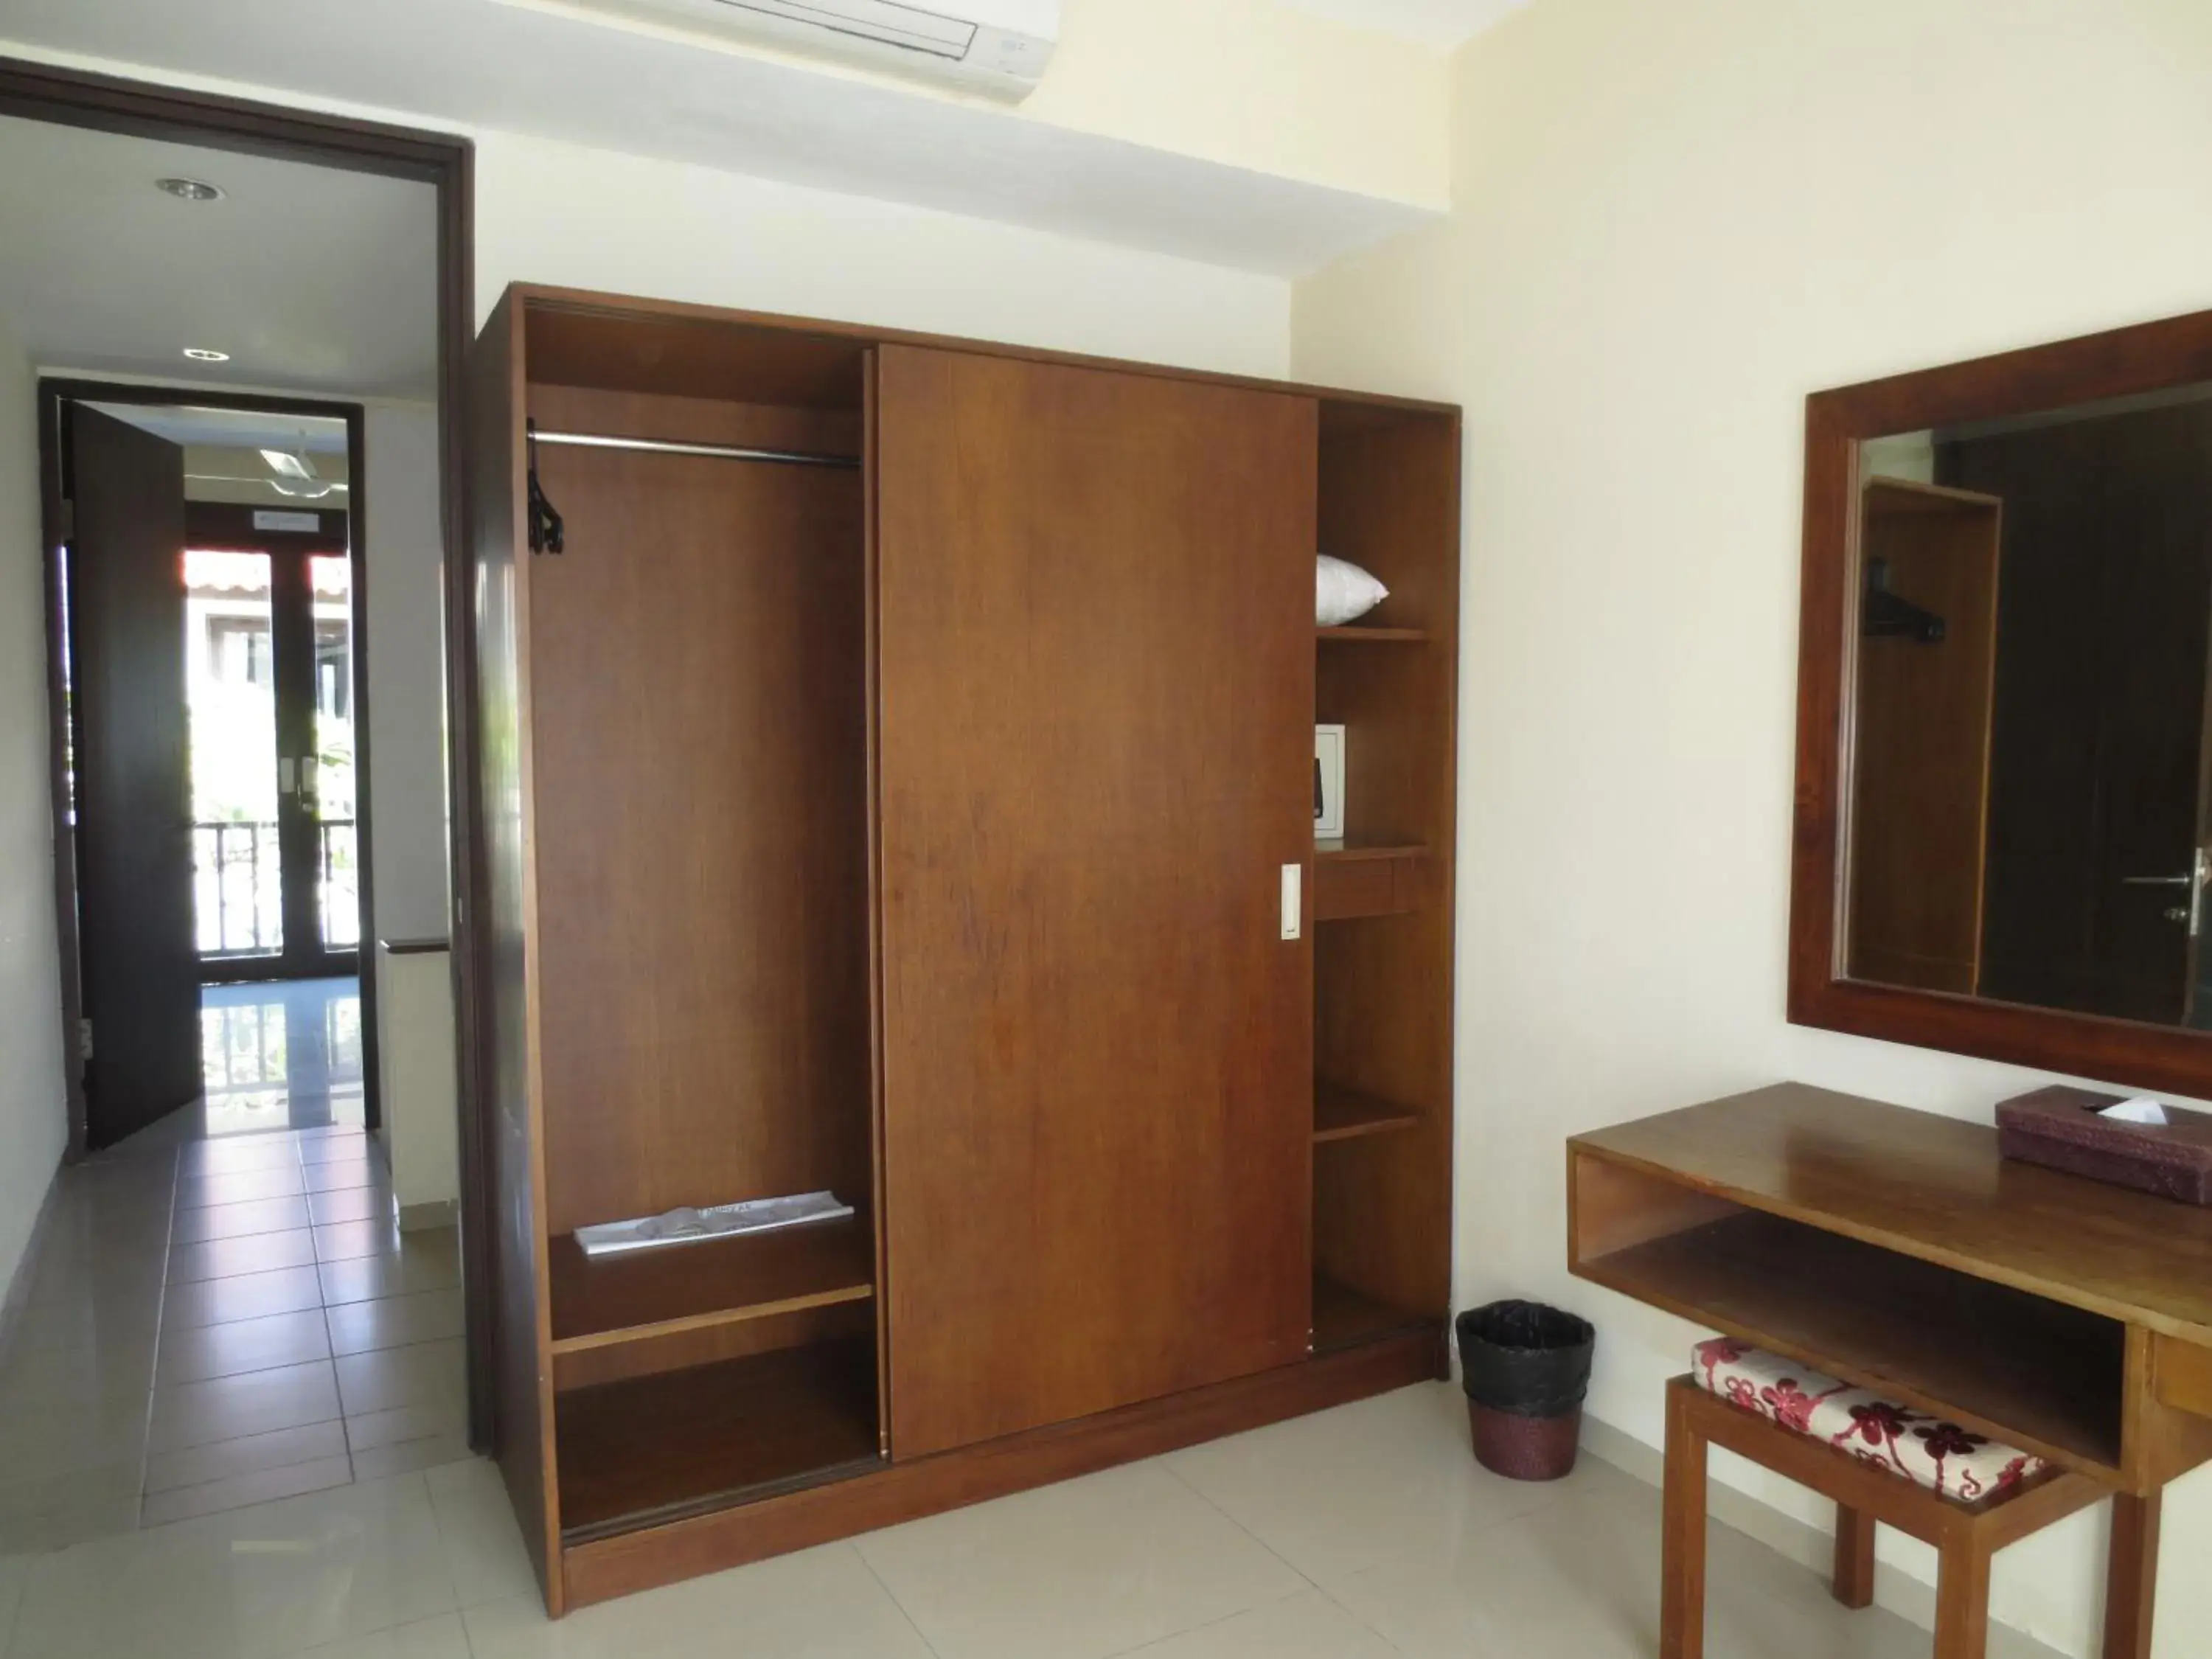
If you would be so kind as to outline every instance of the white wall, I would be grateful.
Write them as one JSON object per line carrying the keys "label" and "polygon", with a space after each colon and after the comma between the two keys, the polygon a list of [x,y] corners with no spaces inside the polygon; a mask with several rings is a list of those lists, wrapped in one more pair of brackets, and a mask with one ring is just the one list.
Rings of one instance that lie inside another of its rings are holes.
{"label": "white wall", "polygon": [[1290,285],[1285,281],[948,214],[494,131],[477,132],[476,271],[479,322],[509,282],[524,281],[933,331],[1254,374],[1279,374],[1286,367]]}
{"label": "white wall", "polygon": [[1449,58],[1425,45],[1256,0],[1064,0],[1061,34],[1048,74],[1018,112],[1026,118],[1072,127],[1256,171],[1426,206],[1442,206],[1449,192]]}
{"label": "white wall", "polygon": [[12,1284],[66,1140],[66,1106],[59,1005],[59,967],[55,931],[40,516],[35,427],[35,380],[13,336],[0,322],[0,1303]]}
{"label": "white wall", "polygon": [[365,413],[367,601],[374,925],[378,938],[418,939],[448,935],[447,826],[443,677],[442,562],[437,412],[434,404],[389,403],[368,405]]}
{"label": "white wall", "polygon": [[451,955],[446,952],[396,954],[380,951],[374,953],[385,1145],[403,1226],[450,1225],[459,1195],[458,1069]]}
{"label": "white wall", "polygon": [[397,1201],[406,1209],[440,1205],[458,1199],[458,1121],[452,959],[447,953],[390,957],[377,943],[450,937],[441,522],[438,412],[432,404],[379,403],[364,410],[364,451],[373,896],[372,935],[361,952],[363,970],[376,979],[380,1104]]}
{"label": "white wall", "polygon": [[[1561,1300],[1595,1316],[1601,1333],[1593,1411],[1650,1442],[1661,1438],[1661,1379],[1682,1369],[1690,1328],[1566,1277],[1562,1139],[1571,1133],[1787,1077],[1976,1118],[2032,1080],[2019,1070],[1790,1027],[1784,1012],[1803,397],[1815,389],[2212,305],[2212,8],[2197,0],[1540,0],[1460,58],[1452,218],[1302,283],[1294,301],[1295,372],[1462,400],[1468,412],[1456,1273],[1462,1304],[1511,1291]],[[2090,1516],[2006,1553],[1997,1567],[1997,1615],[2075,1654],[2093,1651],[2104,1522]],[[2212,1606],[2212,1474],[2198,1473],[2170,1494],[2159,1654],[2202,1656]],[[1766,1493],[1814,1518],[1796,1489],[1765,1481]]]}

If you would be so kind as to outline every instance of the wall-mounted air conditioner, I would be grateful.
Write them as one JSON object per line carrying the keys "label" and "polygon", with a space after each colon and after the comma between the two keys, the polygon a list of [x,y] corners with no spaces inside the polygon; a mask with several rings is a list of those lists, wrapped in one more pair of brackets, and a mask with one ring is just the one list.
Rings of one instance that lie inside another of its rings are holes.
{"label": "wall-mounted air conditioner", "polygon": [[827,57],[1016,101],[1028,95],[1041,78],[1058,40],[1060,0],[945,0],[936,5],[897,3],[897,0],[586,0],[587,9],[682,21],[769,46]]}

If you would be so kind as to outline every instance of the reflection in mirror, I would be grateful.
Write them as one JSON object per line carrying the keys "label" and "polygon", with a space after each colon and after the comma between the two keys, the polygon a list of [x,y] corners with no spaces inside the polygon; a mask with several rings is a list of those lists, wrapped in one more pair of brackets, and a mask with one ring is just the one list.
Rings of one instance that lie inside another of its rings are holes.
{"label": "reflection in mirror", "polygon": [[1862,446],[1846,940],[1848,978],[2212,1030],[2212,952],[2199,951],[2206,917],[2208,638],[2212,638],[2212,386],[2148,398],[1869,441]]}

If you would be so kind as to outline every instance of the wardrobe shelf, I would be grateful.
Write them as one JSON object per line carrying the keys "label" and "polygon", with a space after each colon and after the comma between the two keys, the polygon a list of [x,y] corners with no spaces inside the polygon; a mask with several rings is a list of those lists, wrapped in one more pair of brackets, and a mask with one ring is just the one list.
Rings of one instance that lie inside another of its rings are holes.
{"label": "wardrobe shelf", "polygon": [[564,1393],[557,1417],[560,1504],[564,1541],[602,1537],[873,1471],[880,1466],[872,1341],[864,1339],[790,1348]]}
{"label": "wardrobe shelf", "polygon": [[1429,886],[1426,849],[1417,846],[1346,846],[1333,842],[1316,845],[1314,886],[1314,920],[1327,922],[1407,914],[1422,908]]}
{"label": "wardrobe shelf", "polygon": [[1315,1093],[1315,1142],[1320,1144],[1404,1130],[1417,1127],[1421,1118],[1417,1111],[1325,1080],[1316,1080]]}
{"label": "wardrobe shelf", "polygon": [[549,1256],[554,1353],[572,1352],[865,1298],[873,1295],[873,1237],[864,1216],[599,1258],[588,1258],[570,1233],[552,1239]]}
{"label": "wardrobe shelf", "polygon": [[1409,1329],[1432,1328],[1437,1322],[1394,1307],[1316,1271],[1312,1290],[1312,1348],[1316,1354],[1355,1346]]}
{"label": "wardrobe shelf", "polygon": [[1425,857],[1428,850],[1424,845],[1393,841],[1366,841],[1356,839],[1336,839],[1316,842],[1315,855],[1317,864],[1342,863],[1370,860],[1411,860]]}
{"label": "wardrobe shelf", "polygon": [[1355,625],[1317,626],[1316,632],[1319,641],[1347,641],[1366,643],[1425,643],[1431,636],[1426,629],[1415,628],[1373,627]]}

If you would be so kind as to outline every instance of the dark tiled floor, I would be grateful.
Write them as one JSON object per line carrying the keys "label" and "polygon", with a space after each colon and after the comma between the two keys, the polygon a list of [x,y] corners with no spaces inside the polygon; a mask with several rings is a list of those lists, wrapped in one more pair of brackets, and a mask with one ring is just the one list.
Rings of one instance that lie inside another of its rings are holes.
{"label": "dark tiled floor", "polygon": [[61,1174],[23,1308],[0,1356],[0,1550],[33,1550],[465,1458],[459,1245],[452,1229],[400,1233],[381,1147],[360,1128],[357,1002],[352,981],[210,990],[207,1050],[210,1101]]}

